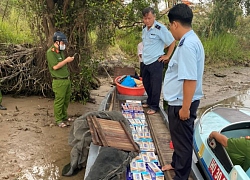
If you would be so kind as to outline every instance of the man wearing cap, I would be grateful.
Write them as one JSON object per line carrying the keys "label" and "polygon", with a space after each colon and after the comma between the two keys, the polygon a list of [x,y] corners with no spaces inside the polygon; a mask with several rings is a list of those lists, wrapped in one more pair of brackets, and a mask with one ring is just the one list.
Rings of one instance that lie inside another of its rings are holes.
{"label": "man wearing cap", "polygon": [[49,70],[52,77],[53,78],[52,85],[53,92],[55,93],[54,106],[54,112],[55,120],[58,126],[61,127],[65,127],[67,126],[64,121],[67,120],[67,109],[70,101],[71,91],[71,87],[70,74],[67,67],[67,63],[74,61],[74,57],[69,57],[65,58],[63,51],[65,50],[65,45],[67,42],[67,38],[62,32],[58,31],[56,33],[55,31],[53,38],[54,44],[48,49],[46,54],[48,63]]}

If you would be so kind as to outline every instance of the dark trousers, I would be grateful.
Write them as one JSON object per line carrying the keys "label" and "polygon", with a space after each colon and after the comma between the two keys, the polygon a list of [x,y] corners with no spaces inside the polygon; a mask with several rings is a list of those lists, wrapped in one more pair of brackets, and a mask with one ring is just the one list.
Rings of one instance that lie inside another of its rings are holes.
{"label": "dark trousers", "polygon": [[140,77],[142,77],[142,74],[144,66],[145,66],[143,62],[140,62]]}
{"label": "dark trousers", "polygon": [[196,119],[197,115],[196,113],[200,102],[201,101],[197,100],[193,102],[192,103],[190,109],[190,117],[189,119],[184,121],[180,119],[179,115],[179,111],[181,108],[181,106],[169,106],[168,109],[168,116],[170,132],[174,148],[174,152],[172,158],[172,162],[171,164],[174,169],[175,173],[175,175],[174,180],[187,180],[189,176],[191,169],[192,158],[193,144],[193,138],[194,120]]}
{"label": "dark trousers", "polygon": [[143,84],[148,96],[147,103],[151,109],[155,110],[156,112],[159,108],[159,104],[161,91],[162,86],[163,72],[164,63],[160,62],[158,60],[153,63],[148,65],[144,65],[142,76],[143,82]]}

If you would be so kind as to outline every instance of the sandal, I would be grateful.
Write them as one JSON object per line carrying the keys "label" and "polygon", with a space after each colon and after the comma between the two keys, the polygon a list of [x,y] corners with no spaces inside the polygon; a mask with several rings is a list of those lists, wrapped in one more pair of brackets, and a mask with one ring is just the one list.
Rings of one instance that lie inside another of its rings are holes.
{"label": "sandal", "polygon": [[151,115],[156,113],[156,111],[152,109],[149,109],[147,112],[148,115]]}
{"label": "sandal", "polygon": [[59,124],[58,122],[58,127],[63,128],[68,126],[63,122],[60,122]]}
{"label": "sandal", "polygon": [[75,120],[72,118],[68,118],[67,121],[72,122]]}

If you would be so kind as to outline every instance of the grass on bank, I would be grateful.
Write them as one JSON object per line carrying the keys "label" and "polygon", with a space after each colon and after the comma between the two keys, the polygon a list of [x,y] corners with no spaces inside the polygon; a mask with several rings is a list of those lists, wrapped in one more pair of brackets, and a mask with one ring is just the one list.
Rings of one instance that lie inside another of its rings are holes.
{"label": "grass on bank", "polygon": [[14,9],[12,9],[8,17],[1,17],[0,22],[0,43],[4,43],[21,44],[27,43],[30,44],[34,43],[34,34],[36,33],[32,33],[27,22],[28,20],[23,17]]}
{"label": "grass on bank", "polygon": [[211,38],[201,38],[205,50],[206,58],[206,64],[209,65],[223,66],[238,65],[242,65],[246,61],[249,54],[248,50],[244,48],[241,44],[239,40],[235,35],[227,33],[216,36],[215,36]]}
{"label": "grass on bank", "polygon": [[[227,33],[223,34],[220,34],[220,35],[209,38],[200,37],[201,40],[203,44],[205,50],[206,60],[206,65],[220,67],[226,67],[234,65],[245,65],[248,60],[250,56],[249,49],[246,48],[248,47],[244,47],[238,37],[233,34]],[[137,54],[137,44],[141,41],[141,37],[140,32],[131,32],[121,31],[121,30],[117,32],[117,37],[116,42],[124,53],[128,55],[130,60],[134,61],[138,59]]]}
{"label": "grass on bank", "polygon": [[122,51],[127,55],[129,60],[133,62],[138,62],[137,50],[137,46],[141,41],[141,30],[138,30],[136,27],[135,29],[125,30],[117,30],[116,33],[116,42]]}
{"label": "grass on bank", "polygon": [[[248,48],[250,45],[248,38],[250,33],[246,25],[242,25],[242,23],[247,23],[249,19],[245,19],[241,24],[236,31],[238,31],[237,36],[231,33],[226,33],[215,36],[210,38],[200,37],[204,47],[206,56],[206,64],[213,66],[222,67],[234,65],[243,65],[248,64],[250,53]],[[0,17],[0,43],[6,43],[21,44],[25,43],[34,44],[34,31],[33,34],[28,24],[28,20],[13,8],[8,15],[8,17]],[[116,52],[120,54],[122,51],[125,55],[127,60],[131,62],[138,62],[137,51],[137,46],[141,39],[141,27],[133,27],[135,28],[120,29],[116,31],[115,45],[111,48],[112,52]],[[94,43],[97,37],[93,31],[94,34],[91,33],[91,37]],[[245,42],[241,41],[245,39]],[[105,55],[107,51],[103,53]]]}

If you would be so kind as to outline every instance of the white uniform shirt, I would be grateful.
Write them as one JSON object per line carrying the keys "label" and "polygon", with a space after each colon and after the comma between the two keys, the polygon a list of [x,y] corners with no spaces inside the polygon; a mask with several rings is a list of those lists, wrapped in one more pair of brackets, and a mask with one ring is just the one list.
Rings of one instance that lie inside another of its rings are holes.
{"label": "white uniform shirt", "polygon": [[168,68],[165,75],[163,87],[163,94],[164,100],[168,101],[168,104],[174,106],[181,106],[183,102],[183,84],[184,80],[196,80],[196,89],[192,101],[199,100],[203,96],[202,87],[202,79],[204,68],[205,55],[203,46],[197,35],[191,30],[184,35],[181,39],[179,44],[174,53],[168,65]]}
{"label": "white uniform shirt", "polygon": [[147,65],[151,64],[158,60],[158,58],[162,55],[164,55],[164,50],[165,46],[169,46],[174,42],[174,38],[168,29],[162,24],[156,21],[155,21],[151,28],[149,29],[146,27],[145,26],[142,32],[143,50],[142,56],[144,64]]}

